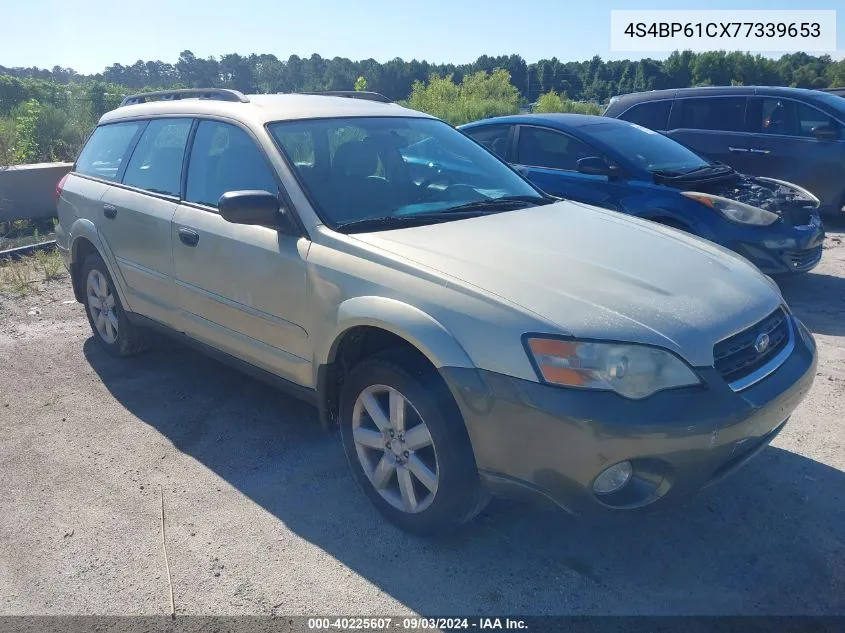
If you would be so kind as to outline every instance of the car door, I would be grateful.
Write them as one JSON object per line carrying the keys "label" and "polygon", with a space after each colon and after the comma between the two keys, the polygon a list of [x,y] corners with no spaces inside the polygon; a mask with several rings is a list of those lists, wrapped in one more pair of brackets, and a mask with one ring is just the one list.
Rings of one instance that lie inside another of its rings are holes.
{"label": "car door", "polygon": [[750,143],[750,135],[746,123],[746,111],[748,98],[744,96],[714,96],[712,97],[689,97],[676,99],[671,114],[667,135],[712,160],[719,161],[729,165],[740,172],[744,172],[748,167]]}
{"label": "car door", "polygon": [[170,325],[174,318],[174,291],[170,232],[172,219],[178,205],[185,148],[192,121],[188,118],[157,118],[147,122],[121,175],[121,184],[110,187],[101,198],[102,215],[97,224],[101,234],[111,250],[126,292],[127,307],[132,311]]}
{"label": "car door", "polygon": [[272,167],[251,132],[232,123],[209,119],[199,121],[194,134],[188,165],[184,198],[173,217],[172,234],[174,273],[184,331],[198,340],[298,384],[306,385],[311,383],[311,349],[306,328],[306,257],[310,242],[299,234],[288,234],[280,228],[229,223],[219,215],[216,205],[222,193],[240,190],[265,190],[279,195],[280,186]]}
{"label": "car door", "polygon": [[538,187],[549,194],[579,201],[618,211],[622,193],[620,184],[602,175],[584,174],[577,171],[577,160],[590,156],[601,156],[602,152],[582,141],[555,129],[529,125],[519,125],[516,131],[516,153],[515,166],[521,171]]}
{"label": "car door", "polygon": [[[795,100],[775,97],[759,97],[753,99],[749,109],[754,129],[750,151],[751,159],[747,173],[775,178],[793,182],[810,190],[829,206],[838,203],[844,189],[843,178],[845,171],[845,126],[815,107]],[[829,125],[837,132],[838,138],[821,140],[815,137],[813,130],[822,125]]]}

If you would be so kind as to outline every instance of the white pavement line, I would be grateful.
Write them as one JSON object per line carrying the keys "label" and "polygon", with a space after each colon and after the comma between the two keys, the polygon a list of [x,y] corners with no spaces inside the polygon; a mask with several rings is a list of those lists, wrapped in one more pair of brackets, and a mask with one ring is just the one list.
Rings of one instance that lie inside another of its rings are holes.
{"label": "white pavement line", "polygon": [[161,523],[162,545],[169,588],[170,606],[171,619],[175,619],[175,608],[174,593],[166,546],[165,520],[164,513],[163,488],[160,483],[160,494],[161,510],[160,517]]}

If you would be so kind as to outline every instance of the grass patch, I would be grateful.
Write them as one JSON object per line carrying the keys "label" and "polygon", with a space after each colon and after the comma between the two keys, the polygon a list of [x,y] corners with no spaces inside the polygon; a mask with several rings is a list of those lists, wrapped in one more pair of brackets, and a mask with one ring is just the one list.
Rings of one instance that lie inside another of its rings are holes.
{"label": "grass patch", "polygon": [[33,255],[15,260],[7,259],[0,262],[0,291],[8,292],[18,296],[27,296],[40,290],[40,283],[62,278],[66,274],[63,257],[57,249],[53,248],[45,251],[38,251]]}

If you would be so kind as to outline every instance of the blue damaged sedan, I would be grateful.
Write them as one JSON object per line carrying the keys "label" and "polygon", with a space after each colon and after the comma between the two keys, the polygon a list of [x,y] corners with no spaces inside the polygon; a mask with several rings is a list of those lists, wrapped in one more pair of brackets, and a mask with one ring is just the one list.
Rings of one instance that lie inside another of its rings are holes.
{"label": "blue damaged sedan", "polygon": [[[726,165],[706,159],[685,146],[661,134],[629,122],[604,117],[572,114],[536,114],[493,118],[461,126],[460,130],[511,164],[548,194],[645,218],[704,238],[737,252],[755,264],[761,271],[774,277],[808,272],[821,260],[824,231],[817,209],[820,202],[812,193],[796,185],[779,180],[742,175]],[[413,153],[413,145],[402,153]]]}

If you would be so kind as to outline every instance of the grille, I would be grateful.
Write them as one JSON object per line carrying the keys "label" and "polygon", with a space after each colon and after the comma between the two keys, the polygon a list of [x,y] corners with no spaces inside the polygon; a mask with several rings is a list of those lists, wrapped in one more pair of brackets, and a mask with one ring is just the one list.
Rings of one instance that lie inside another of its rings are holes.
{"label": "grille", "polygon": [[822,255],[822,245],[810,249],[800,250],[790,250],[784,251],[784,258],[789,267],[794,270],[799,270],[813,265],[819,261]]}
{"label": "grille", "polygon": [[[714,359],[716,368],[724,379],[729,383],[742,379],[766,364],[788,345],[790,326],[786,315],[782,308],[778,309],[756,324],[714,345]],[[769,335],[769,344],[761,354],[755,348],[755,343],[761,334]]]}

